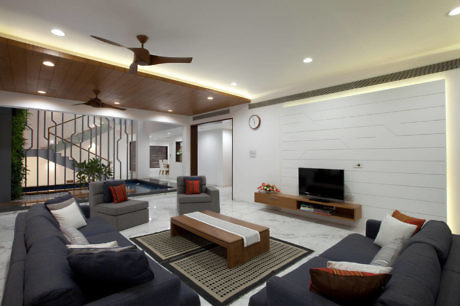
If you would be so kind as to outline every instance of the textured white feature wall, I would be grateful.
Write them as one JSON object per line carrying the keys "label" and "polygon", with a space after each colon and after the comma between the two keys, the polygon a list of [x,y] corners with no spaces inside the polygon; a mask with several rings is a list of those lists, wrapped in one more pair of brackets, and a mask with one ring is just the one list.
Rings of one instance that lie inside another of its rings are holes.
{"label": "textured white feature wall", "polygon": [[[346,201],[363,204],[365,218],[379,218],[396,208],[412,215],[435,219],[446,220],[446,158],[445,85],[443,80],[427,83],[302,105],[282,108],[279,121],[280,135],[281,187],[284,193],[297,194],[298,167],[304,167],[345,169],[345,193]],[[361,167],[355,167],[359,163]]]}

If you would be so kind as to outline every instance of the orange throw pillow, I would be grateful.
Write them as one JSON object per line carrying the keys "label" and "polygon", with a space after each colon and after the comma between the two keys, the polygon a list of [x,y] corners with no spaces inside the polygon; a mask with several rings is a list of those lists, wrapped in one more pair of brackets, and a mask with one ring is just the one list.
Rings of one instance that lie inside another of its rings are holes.
{"label": "orange throw pillow", "polygon": [[185,193],[188,194],[200,194],[200,188],[201,180],[185,180]]}
{"label": "orange throw pillow", "polygon": [[110,186],[110,190],[112,194],[114,203],[118,203],[123,202],[128,200],[126,188],[125,184],[120,184],[122,185],[114,186]]}
{"label": "orange throw pillow", "polygon": [[357,305],[366,304],[372,301],[384,288],[391,277],[391,274],[378,274],[355,271],[350,271],[328,268],[315,268],[310,270],[311,281],[310,282],[310,291],[321,295],[341,304],[350,304]]}
{"label": "orange throw pillow", "polygon": [[421,228],[423,224],[424,224],[426,220],[424,219],[419,219],[405,215],[398,210],[395,210],[392,215],[392,216],[402,222],[415,225],[418,227],[414,233],[414,234],[418,232]]}

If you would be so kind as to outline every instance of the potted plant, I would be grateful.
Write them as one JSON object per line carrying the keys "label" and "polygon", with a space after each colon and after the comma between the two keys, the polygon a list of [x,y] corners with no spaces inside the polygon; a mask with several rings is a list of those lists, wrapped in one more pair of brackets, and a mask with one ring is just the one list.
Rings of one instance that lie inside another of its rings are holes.
{"label": "potted plant", "polygon": [[83,185],[91,182],[98,181],[110,178],[114,175],[109,165],[106,165],[101,162],[101,159],[95,157],[91,159],[80,162],[74,161],[74,164],[77,170],[77,174],[76,175],[77,181]]}

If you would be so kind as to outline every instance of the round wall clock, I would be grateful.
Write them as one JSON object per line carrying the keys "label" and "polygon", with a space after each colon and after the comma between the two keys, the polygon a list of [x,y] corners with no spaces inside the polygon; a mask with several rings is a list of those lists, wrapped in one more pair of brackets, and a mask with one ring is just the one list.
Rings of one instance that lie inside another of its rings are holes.
{"label": "round wall clock", "polygon": [[261,118],[257,115],[251,115],[249,118],[249,126],[250,128],[255,130],[255,129],[259,128],[259,127],[261,123]]}

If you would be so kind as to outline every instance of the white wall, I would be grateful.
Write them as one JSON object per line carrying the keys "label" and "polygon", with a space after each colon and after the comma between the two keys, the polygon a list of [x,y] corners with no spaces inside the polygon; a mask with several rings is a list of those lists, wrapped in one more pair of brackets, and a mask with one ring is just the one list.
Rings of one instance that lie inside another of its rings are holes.
{"label": "white wall", "polygon": [[[284,192],[285,186],[295,192],[296,188],[287,186],[282,179],[282,169],[283,163],[279,148],[283,137],[281,127],[282,114],[286,105],[313,103],[319,105],[341,97],[358,97],[362,94],[431,82],[439,80],[445,80],[445,118],[447,127],[444,131],[446,136],[446,164],[438,163],[429,169],[433,175],[437,173],[441,176],[440,181],[434,182],[432,178],[426,181],[424,177],[417,177],[418,184],[427,190],[433,203],[440,203],[440,207],[426,205],[424,200],[419,201],[412,199],[409,206],[402,198],[395,202],[393,199],[384,199],[376,204],[370,199],[365,202],[361,202],[364,206],[362,222],[371,217],[377,217],[396,208],[406,211],[408,205],[410,210],[414,212],[414,204],[424,206],[422,214],[432,216],[436,219],[444,219],[446,215],[448,224],[453,232],[460,233],[460,174],[460,123],[458,119],[460,115],[460,69],[361,89],[352,90],[345,92],[266,107],[251,109],[244,105],[231,108],[230,115],[217,116],[206,120],[212,121],[233,118],[234,148],[234,174],[233,183],[235,200],[253,202],[253,194],[259,184],[264,181],[282,186]],[[255,132],[248,127],[248,119],[251,114],[258,114],[262,119],[261,127]],[[428,149],[420,149],[423,155],[411,154],[416,159],[420,159],[432,153],[439,157],[443,154],[441,149]],[[424,170],[423,165],[412,162],[407,162],[413,164],[413,170],[420,172]],[[433,146],[430,140],[437,137],[433,135],[428,135],[425,147]],[[445,191],[441,191],[445,181],[442,177],[447,169],[447,184]],[[406,186],[412,197],[415,190],[405,184],[400,187],[402,192]],[[256,158],[249,158],[249,150],[256,150]],[[192,122],[196,124],[205,123],[205,119]],[[351,197],[355,202],[362,201],[358,198]],[[403,167],[406,162],[400,162]],[[433,187],[427,185],[435,183]],[[440,138],[436,139],[439,145]],[[445,202],[447,194],[447,207]],[[360,170],[366,170],[365,166]],[[382,189],[382,193],[388,193]]]}
{"label": "white wall", "polygon": [[223,182],[222,170],[223,160],[223,151],[222,129],[214,129],[212,130],[198,131],[198,175],[205,175],[206,177],[207,184],[213,185],[222,186]]}
{"label": "white wall", "polygon": [[223,155],[222,160],[222,186],[232,186],[232,167],[233,163],[232,158],[232,130],[228,129],[223,129],[222,134],[222,151]]}

